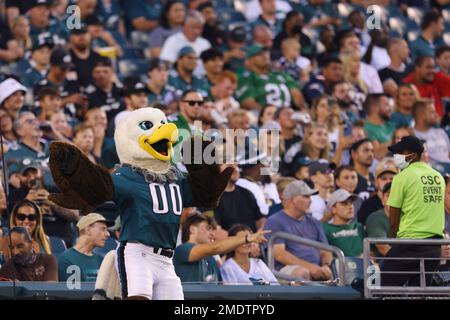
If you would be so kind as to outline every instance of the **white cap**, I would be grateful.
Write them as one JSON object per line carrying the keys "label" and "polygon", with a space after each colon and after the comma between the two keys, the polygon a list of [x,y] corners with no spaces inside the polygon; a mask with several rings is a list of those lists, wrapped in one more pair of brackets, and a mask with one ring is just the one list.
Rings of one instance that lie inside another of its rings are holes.
{"label": "white cap", "polygon": [[24,86],[19,82],[13,78],[8,78],[0,83],[0,105],[9,97],[18,91],[23,91],[25,94],[27,90],[25,86]]}

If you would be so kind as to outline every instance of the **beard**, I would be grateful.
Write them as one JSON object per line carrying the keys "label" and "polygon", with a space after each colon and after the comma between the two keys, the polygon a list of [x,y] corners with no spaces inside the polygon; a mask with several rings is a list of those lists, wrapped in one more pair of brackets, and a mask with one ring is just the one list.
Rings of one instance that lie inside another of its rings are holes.
{"label": "beard", "polygon": [[34,263],[36,259],[36,255],[33,250],[32,252],[14,255],[12,259],[14,263],[23,267],[30,265]]}

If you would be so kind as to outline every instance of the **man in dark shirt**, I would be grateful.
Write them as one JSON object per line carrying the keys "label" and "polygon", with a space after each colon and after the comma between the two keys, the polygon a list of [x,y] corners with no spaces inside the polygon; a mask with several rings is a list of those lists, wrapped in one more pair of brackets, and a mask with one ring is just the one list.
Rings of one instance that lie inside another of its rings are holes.
{"label": "man in dark shirt", "polygon": [[71,48],[70,53],[78,76],[78,80],[81,86],[85,87],[89,85],[92,81],[92,71],[97,60],[98,60],[102,57],[98,53],[94,52],[91,48],[91,37],[87,30],[87,26],[83,26],[79,29],[73,29],[70,36],[70,42]]}
{"label": "man in dark shirt", "polygon": [[[215,210],[215,218],[218,223],[223,229],[227,230],[235,224],[242,224],[250,227],[253,232],[262,227],[266,219],[263,216],[260,211],[255,198],[251,192],[239,186],[236,186],[236,182],[239,178],[240,174],[236,165],[233,165],[234,171],[222,196],[218,206]],[[226,167],[226,164],[221,166]]]}
{"label": "man in dark shirt", "polygon": [[372,143],[367,139],[363,139],[356,142],[351,146],[350,151],[351,155],[352,163],[358,175],[358,182],[357,187],[354,193],[358,195],[363,200],[367,199],[375,192],[375,188],[374,181],[375,179],[373,175],[369,170],[374,160],[374,149]]}
{"label": "man in dark shirt", "polygon": [[393,38],[388,41],[387,50],[391,61],[390,65],[386,67],[379,71],[379,76],[381,81],[383,85],[384,91],[391,96],[395,96],[397,90],[397,86],[401,84],[405,74],[408,60],[410,55],[410,51],[407,43],[404,39],[400,38]]}
{"label": "man in dark shirt", "polygon": [[26,229],[22,227],[15,227],[10,232],[10,244],[12,255],[12,259],[1,267],[0,272],[0,277],[10,279],[14,279],[20,281],[58,281],[57,265],[56,258],[51,255],[38,254],[34,251],[31,237]]}

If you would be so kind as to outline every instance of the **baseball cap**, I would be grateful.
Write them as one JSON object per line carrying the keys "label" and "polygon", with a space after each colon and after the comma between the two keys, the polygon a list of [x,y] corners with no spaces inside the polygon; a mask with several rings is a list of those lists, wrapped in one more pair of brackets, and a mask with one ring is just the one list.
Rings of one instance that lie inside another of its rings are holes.
{"label": "baseball cap", "polygon": [[336,164],[331,162],[331,163],[325,160],[318,160],[320,161],[315,161],[310,164],[309,167],[309,172],[310,176],[312,176],[316,174],[318,172],[323,173],[327,173],[327,171],[334,170],[336,169]]}
{"label": "baseball cap", "polygon": [[288,184],[285,189],[283,193],[283,198],[285,199],[289,199],[300,195],[303,196],[309,196],[318,194],[318,190],[312,189],[303,181],[299,180],[298,181],[294,181]]}
{"label": "baseball cap", "polygon": [[13,78],[8,78],[1,82],[0,83],[0,105],[9,97],[18,91],[22,91],[25,94],[27,90],[25,86],[23,86],[20,82]]}
{"label": "baseball cap", "polygon": [[402,153],[400,152],[408,151],[416,153],[421,153],[424,151],[424,147],[422,142],[421,141],[421,140],[414,136],[405,136],[397,143],[389,147],[388,146],[388,150],[395,154]]}
{"label": "baseball cap", "polygon": [[329,196],[328,203],[328,205],[330,208],[334,206],[335,204],[339,202],[343,202],[349,199],[353,199],[351,200],[353,201],[357,199],[357,195],[351,193],[346,190],[342,189],[339,189],[335,191]]}
{"label": "baseball cap", "polygon": [[206,50],[201,53],[200,57],[204,63],[205,63],[210,60],[212,60],[218,57],[223,58],[223,54],[221,51],[214,48],[211,48]]}
{"label": "baseball cap", "polygon": [[31,0],[27,1],[27,9],[29,10],[33,8],[42,5],[46,5],[44,6],[50,7],[51,3],[51,1],[49,0]]}
{"label": "baseball cap", "polygon": [[38,41],[33,44],[32,51],[38,50],[39,49],[45,46],[49,47],[51,50],[54,46],[54,44],[51,38],[45,37],[47,38],[42,38],[38,39]]}
{"label": "baseball cap", "polygon": [[392,158],[388,158],[381,161],[376,168],[375,173],[375,177],[377,178],[383,174],[387,172],[394,173],[392,174],[396,174],[398,173],[398,169],[395,165]]}
{"label": "baseball cap", "polygon": [[124,95],[126,96],[130,96],[131,94],[148,93],[148,90],[146,86],[143,82],[134,80],[136,81],[130,81],[124,85]]}
{"label": "baseball cap", "polygon": [[36,160],[32,158],[25,158],[21,161],[20,166],[20,174],[24,175],[27,170],[32,169],[39,170],[40,167]]}
{"label": "baseball cap", "polygon": [[302,167],[309,166],[312,162],[312,161],[309,157],[305,156],[306,157],[299,157],[295,160],[293,161],[292,168],[293,172],[295,173]]}
{"label": "baseball cap", "polygon": [[53,51],[50,58],[50,64],[53,65],[68,69],[74,68],[70,54],[62,48],[58,48],[54,50]]}
{"label": "baseball cap", "polygon": [[77,227],[80,231],[93,224],[97,222],[101,222],[105,223],[107,227],[112,227],[115,223],[112,221],[106,220],[101,214],[97,213],[89,213],[88,215],[84,216],[78,221],[77,226]]}
{"label": "baseball cap", "polygon": [[245,28],[241,26],[238,26],[234,28],[230,31],[229,38],[233,41],[240,43],[245,42],[246,40],[246,33]]}
{"label": "baseball cap", "polygon": [[261,45],[257,44],[252,44],[254,45],[249,46],[246,51],[246,59],[249,59],[259,54],[264,51],[265,51],[269,50],[265,47]]}
{"label": "baseball cap", "polygon": [[152,58],[149,62],[148,72],[149,71],[151,71],[157,68],[163,68],[167,70],[168,69],[168,65],[165,62],[158,58]]}
{"label": "baseball cap", "polygon": [[178,52],[177,58],[180,58],[187,55],[193,54],[197,55],[196,54],[194,50],[191,46],[183,46]]}

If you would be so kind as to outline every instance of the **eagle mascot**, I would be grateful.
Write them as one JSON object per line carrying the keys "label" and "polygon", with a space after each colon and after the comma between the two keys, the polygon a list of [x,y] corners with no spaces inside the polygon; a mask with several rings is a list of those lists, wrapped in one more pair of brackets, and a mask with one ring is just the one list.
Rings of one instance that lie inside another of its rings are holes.
{"label": "eagle mascot", "polygon": [[[184,207],[215,208],[234,169],[228,168],[221,172],[217,164],[194,163],[185,163],[187,175],[181,173],[170,161],[173,154],[173,146],[178,140],[178,130],[175,124],[168,122],[166,116],[161,110],[153,108],[142,108],[131,112],[124,120],[117,124],[114,137],[120,164],[112,174],[100,166],[93,163],[74,145],[62,142],[53,142],[50,147],[50,166],[53,178],[61,194],[50,194],[50,200],[66,208],[78,209],[85,213],[90,212],[106,201],[113,201],[120,211],[121,227],[120,244],[116,251],[113,272],[117,271],[117,278],[120,282],[121,299],[184,299],[181,283],[174,270],[172,258],[176,245],[181,213]],[[200,143],[203,151],[211,142],[199,137],[191,138],[191,157],[194,158],[194,143]],[[103,279],[115,279],[107,274],[101,274],[102,267],[98,275]]]}

